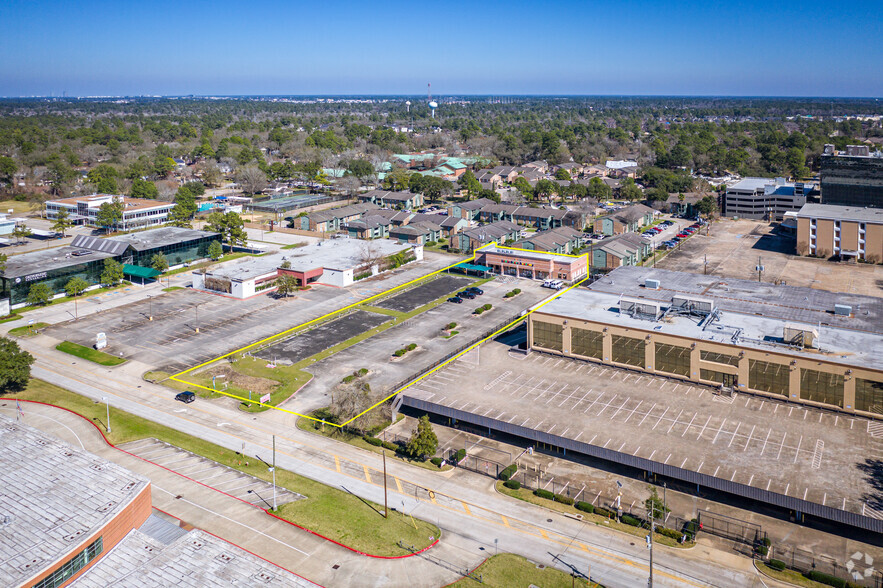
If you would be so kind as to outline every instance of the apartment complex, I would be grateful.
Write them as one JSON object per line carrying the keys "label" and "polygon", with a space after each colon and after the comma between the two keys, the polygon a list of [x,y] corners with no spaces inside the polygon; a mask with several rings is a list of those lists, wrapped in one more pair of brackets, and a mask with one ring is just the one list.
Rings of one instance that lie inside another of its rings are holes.
{"label": "apartment complex", "polygon": [[883,374],[878,357],[883,328],[883,299],[871,297],[639,267],[619,267],[587,288],[570,291],[530,314],[528,340],[532,349],[759,395],[879,418],[883,417]]}
{"label": "apartment complex", "polygon": [[781,220],[786,212],[799,210],[807,201],[807,195],[815,189],[815,185],[801,182],[788,182],[783,178],[751,178],[746,178],[727,188],[721,213],[724,216],[752,219]]}
{"label": "apartment complex", "polygon": [[88,197],[76,197],[46,201],[46,214],[49,219],[56,219],[62,209],[67,211],[69,220],[75,225],[98,226],[97,219],[99,209],[104,204],[110,204],[118,199],[123,205],[122,219],[113,228],[119,230],[131,230],[158,226],[167,223],[169,214],[175,203],[153,200],[127,197],[119,195],[96,194]]}
{"label": "apartment complex", "polygon": [[883,208],[864,208],[810,203],[804,206],[797,214],[797,254],[825,257],[853,258],[871,263],[883,263]]}
{"label": "apartment complex", "polygon": [[836,152],[833,145],[826,145],[820,160],[821,200],[823,204],[883,208],[883,152],[871,153],[867,145],[847,146],[846,152]]}

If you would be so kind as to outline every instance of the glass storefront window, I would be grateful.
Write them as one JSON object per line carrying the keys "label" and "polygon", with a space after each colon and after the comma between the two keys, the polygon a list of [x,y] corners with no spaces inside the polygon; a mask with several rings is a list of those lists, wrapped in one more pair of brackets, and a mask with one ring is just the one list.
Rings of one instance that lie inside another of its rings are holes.
{"label": "glass storefront window", "polygon": [[801,369],[800,399],[806,400],[843,407],[844,387],[844,376],[837,374],[832,374],[815,370],[805,369]]}
{"label": "glass storefront window", "polygon": [[738,366],[739,361],[739,357],[710,351],[701,351],[700,356],[701,360],[710,362],[719,363],[727,365]]}
{"label": "glass storefront window", "polygon": [[638,367],[644,367],[645,363],[645,347],[644,340],[630,337],[614,335],[612,337],[612,362],[627,364]]}
{"label": "glass storefront window", "polygon": [[573,353],[579,355],[599,359],[603,359],[603,333],[579,328],[573,328],[571,332],[571,344]]}
{"label": "glass storefront window", "polygon": [[655,343],[655,370],[673,374],[685,376],[689,376],[691,372],[691,348],[659,343]]}
{"label": "glass storefront window", "polygon": [[756,360],[749,360],[749,377],[748,388],[755,390],[769,392],[785,396],[789,396],[790,383],[790,370],[789,366]]}
{"label": "glass storefront window", "polygon": [[533,341],[532,345],[543,348],[559,351],[563,351],[563,327],[560,325],[538,321],[533,321],[532,325],[533,337]]}
{"label": "glass storefront window", "polygon": [[883,382],[868,380],[861,378],[856,378],[855,409],[857,410],[879,414],[883,414]]}
{"label": "glass storefront window", "polygon": [[33,588],[56,588],[64,584],[98,556],[103,552],[103,537],[99,538],[41,581],[35,584]]}

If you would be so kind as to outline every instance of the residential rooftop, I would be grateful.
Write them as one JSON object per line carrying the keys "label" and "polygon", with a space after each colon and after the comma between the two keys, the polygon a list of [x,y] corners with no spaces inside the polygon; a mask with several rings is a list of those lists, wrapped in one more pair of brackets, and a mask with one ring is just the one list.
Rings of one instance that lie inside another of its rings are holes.
{"label": "residential rooftop", "polygon": [[[874,297],[734,279],[641,267],[626,266],[617,268],[588,287],[571,290],[543,307],[540,312],[607,324],[624,326],[674,335],[772,351],[785,351],[814,359],[879,369],[879,347],[883,330],[883,299]],[[619,301],[624,297],[658,303],[663,313],[669,308],[675,295],[712,301],[718,312],[716,320],[680,315],[669,315],[663,320],[649,320],[619,313]],[[784,326],[795,324],[818,331],[818,349],[805,349],[786,344],[782,339]],[[851,316],[834,315],[835,305],[846,305],[852,308]],[[660,289],[645,288],[647,279],[660,280]]]}
{"label": "residential rooftop", "polygon": [[92,454],[76,448],[5,416],[0,416],[0,487],[0,573],[0,586],[32,585],[31,580],[58,562],[68,559],[84,548],[84,540],[91,537],[110,522],[136,498],[149,484],[149,480]]}

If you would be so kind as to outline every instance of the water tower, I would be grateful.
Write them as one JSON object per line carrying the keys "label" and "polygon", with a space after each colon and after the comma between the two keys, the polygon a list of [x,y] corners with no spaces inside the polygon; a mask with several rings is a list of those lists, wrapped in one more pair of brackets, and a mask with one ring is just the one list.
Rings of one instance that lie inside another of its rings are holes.
{"label": "water tower", "polygon": [[406,104],[406,108],[408,113],[410,112],[410,107],[411,103],[410,101],[406,101],[405,104]]}
{"label": "water tower", "polygon": [[432,99],[431,92],[431,82],[428,85],[428,91],[429,107],[431,110],[431,116],[434,120],[435,116],[435,111],[438,106],[437,102]]}

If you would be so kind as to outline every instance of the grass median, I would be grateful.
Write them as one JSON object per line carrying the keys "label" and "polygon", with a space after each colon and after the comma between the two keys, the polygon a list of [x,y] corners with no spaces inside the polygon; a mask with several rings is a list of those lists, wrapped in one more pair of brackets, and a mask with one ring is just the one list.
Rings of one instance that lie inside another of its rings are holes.
{"label": "grass median", "polygon": [[120,365],[126,361],[124,358],[118,357],[87,347],[68,341],[64,341],[57,345],[55,349],[69,354],[101,365],[110,367]]}
{"label": "grass median", "polygon": [[546,588],[600,587],[600,585],[580,576],[573,576],[557,569],[538,565],[518,555],[505,553],[491,556],[471,574],[450,585],[451,587],[462,588],[477,586],[486,586],[492,588],[528,588],[532,586],[539,586]]}
{"label": "grass median", "polygon": [[34,324],[13,328],[8,331],[9,335],[17,337],[31,337],[39,334],[40,330],[50,326],[50,323],[39,322]]}
{"label": "grass median", "polygon": [[[409,550],[398,547],[398,540],[422,550],[440,537],[440,530],[434,525],[393,511],[387,519],[382,517],[383,507],[347,492],[330,487],[288,471],[279,469],[276,478],[276,484],[304,495],[306,499],[281,506],[275,514],[298,525],[363,552],[383,556],[395,556],[409,554]],[[16,395],[0,399],[0,404],[18,399],[38,401],[66,408],[95,423],[114,445],[146,438],[155,438],[266,481],[273,479],[263,464],[256,460],[247,460],[239,453],[111,407],[110,414],[112,433],[106,433],[105,405],[40,380],[33,379],[26,390]]]}

